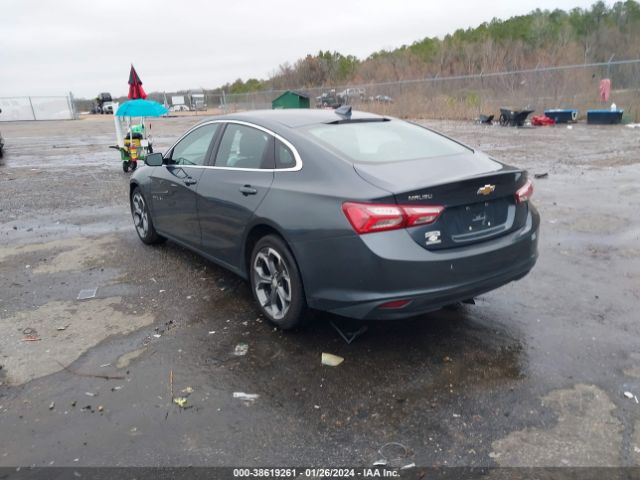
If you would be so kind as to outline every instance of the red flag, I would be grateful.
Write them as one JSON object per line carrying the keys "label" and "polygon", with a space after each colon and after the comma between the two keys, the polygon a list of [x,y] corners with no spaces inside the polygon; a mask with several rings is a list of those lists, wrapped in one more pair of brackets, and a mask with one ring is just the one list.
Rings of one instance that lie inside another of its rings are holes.
{"label": "red flag", "polygon": [[610,96],[611,86],[611,80],[607,78],[600,80],[599,92],[600,98],[600,100],[604,102],[608,102]]}
{"label": "red flag", "polygon": [[147,95],[142,87],[142,82],[139,77],[132,64],[128,83],[129,84],[129,88],[128,99],[146,99]]}

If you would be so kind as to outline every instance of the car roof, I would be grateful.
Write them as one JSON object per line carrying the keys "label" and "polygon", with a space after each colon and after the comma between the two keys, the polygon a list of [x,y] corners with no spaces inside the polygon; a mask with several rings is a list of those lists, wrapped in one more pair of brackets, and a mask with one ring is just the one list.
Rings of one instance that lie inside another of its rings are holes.
{"label": "car roof", "polygon": [[[295,128],[309,125],[333,122],[343,120],[344,118],[331,109],[277,109],[273,110],[260,110],[241,112],[208,118],[205,122],[212,120],[238,120],[250,122],[254,122],[258,124],[271,123],[269,124],[278,123],[290,128]],[[383,120],[389,118],[383,116],[367,112],[357,111],[352,111],[351,120],[359,121],[368,120]]]}

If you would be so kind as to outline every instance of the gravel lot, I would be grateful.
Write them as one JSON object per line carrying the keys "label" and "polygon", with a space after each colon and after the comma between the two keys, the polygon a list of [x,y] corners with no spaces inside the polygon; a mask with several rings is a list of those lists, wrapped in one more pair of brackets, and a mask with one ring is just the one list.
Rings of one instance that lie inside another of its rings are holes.
{"label": "gravel lot", "polygon": [[[335,333],[329,319],[351,328],[353,322],[322,315],[303,332],[283,333],[260,318],[244,281],[170,242],[154,249],[137,240],[128,209],[128,176],[121,171],[118,153],[106,147],[115,143],[111,117],[95,116],[76,121],[0,123],[6,146],[5,164],[0,167],[0,271],[0,466],[136,465],[369,466],[383,455],[399,466],[412,462],[420,466],[640,466],[640,242],[640,129],[583,125],[517,129],[458,122],[423,122],[509,163],[549,177],[536,180],[534,200],[542,216],[539,262],[530,275],[455,310],[445,310],[405,321],[368,324],[369,330],[349,346]],[[153,121],[156,151],[166,148],[197,118],[184,116]],[[334,368],[320,366],[322,351],[344,356],[344,364]],[[97,288],[96,298],[77,301],[79,290]],[[253,402],[234,398],[234,391],[260,395]],[[188,400],[184,409],[171,402],[172,393]],[[248,345],[247,355],[236,356],[233,351],[240,342]]]}

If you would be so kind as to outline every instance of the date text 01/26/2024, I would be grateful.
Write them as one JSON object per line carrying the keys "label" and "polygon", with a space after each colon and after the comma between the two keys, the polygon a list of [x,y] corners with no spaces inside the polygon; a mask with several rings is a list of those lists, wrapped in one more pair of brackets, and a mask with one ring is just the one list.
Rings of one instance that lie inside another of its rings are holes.
{"label": "date text 01/26/2024", "polygon": [[233,477],[240,478],[262,477],[263,478],[290,478],[303,477],[346,478],[379,478],[386,477],[391,478],[400,476],[400,472],[390,469],[380,468],[305,468],[238,468],[233,470]]}

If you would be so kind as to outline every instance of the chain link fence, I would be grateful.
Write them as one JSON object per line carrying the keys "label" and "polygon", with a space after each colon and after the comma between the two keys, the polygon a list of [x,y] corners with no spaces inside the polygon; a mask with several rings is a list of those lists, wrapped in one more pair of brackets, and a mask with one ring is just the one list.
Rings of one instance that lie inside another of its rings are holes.
{"label": "chain link fence", "polygon": [[[342,103],[352,104],[354,108],[407,118],[472,119],[482,115],[498,114],[500,107],[510,107],[516,109],[529,107],[541,115],[545,109],[556,108],[579,109],[579,118],[584,118],[588,109],[608,108],[612,102],[624,111],[624,121],[640,122],[640,59],[602,63],[571,65],[469,75],[449,76],[365,84],[354,84],[313,88],[291,88],[309,96],[312,108],[332,104],[334,99]],[[237,94],[222,93],[204,90],[207,114],[272,108],[271,102],[287,90],[274,90]],[[599,99],[600,80],[604,78],[610,78],[612,87],[611,96],[606,104]],[[162,103],[164,99],[161,94],[152,98]],[[167,99],[178,93],[166,93]],[[199,116],[205,112],[190,112]]]}
{"label": "chain link fence", "polygon": [[0,121],[19,121],[42,120],[70,120],[76,118],[76,114],[73,97],[70,93],[68,96],[35,96],[13,97],[0,97]]}

